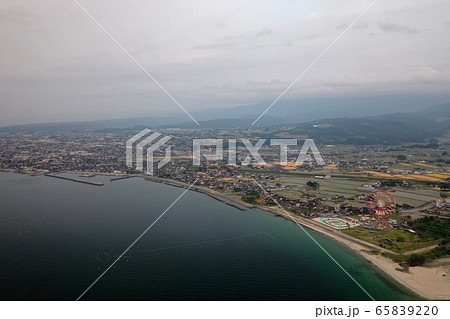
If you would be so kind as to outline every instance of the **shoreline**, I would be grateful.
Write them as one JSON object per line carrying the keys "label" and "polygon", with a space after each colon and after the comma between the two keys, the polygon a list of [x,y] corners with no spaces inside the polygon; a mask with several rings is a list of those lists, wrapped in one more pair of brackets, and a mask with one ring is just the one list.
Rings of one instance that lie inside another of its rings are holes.
{"label": "shoreline", "polygon": [[[438,263],[438,265],[426,267],[418,266],[409,268],[408,272],[400,271],[402,268],[399,264],[386,257],[379,254],[375,255],[370,253],[371,250],[393,254],[394,252],[388,250],[353,237],[321,224],[299,216],[290,214],[299,224],[322,234],[344,246],[363,258],[369,263],[373,265],[384,274],[404,288],[420,298],[431,300],[450,300],[450,258],[445,259],[449,262],[439,264],[439,259],[433,263]],[[254,205],[244,202],[235,196],[204,187],[198,186],[192,186],[191,190],[202,193],[216,200],[223,199],[223,202],[230,201],[250,209],[256,208],[270,213],[278,217],[282,217],[292,222],[292,219],[281,209],[277,206],[262,206]],[[190,187],[187,183],[148,176],[144,176],[136,175],[147,180],[163,183],[172,186],[184,188]]]}
{"label": "shoreline", "polygon": [[[424,266],[409,267],[408,271],[403,270],[399,264],[380,254],[370,254],[371,250],[393,254],[393,252],[375,245],[350,236],[339,231],[313,221],[306,218],[291,214],[292,218],[302,226],[320,233],[349,249],[369,263],[373,265],[385,275],[413,294],[421,298],[431,300],[450,300],[450,259],[448,256],[431,262],[429,266]],[[293,222],[291,218],[281,209],[277,206],[265,206],[249,204],[241,200],[238,196],[221,192],[216,190],[201,186],[193,185],[190,190],[204,194],[211,198],[228,205],[241,211],[251,212],[251,209],[256,208]],[[160,178],[142,174],[137,174],[128,177],[141,177],[148,181],[160,183],[175,187],[183,188],[187,189],[190,185],[186,183],[174,180]],[[96,173],[96,175],[113,176],[117,177],[124,176],[124,174],[120,174]],[[18,172],[7,170],[0,170],[3,172]],[[66,172],[69,173],[80,173],[78,172]]]}

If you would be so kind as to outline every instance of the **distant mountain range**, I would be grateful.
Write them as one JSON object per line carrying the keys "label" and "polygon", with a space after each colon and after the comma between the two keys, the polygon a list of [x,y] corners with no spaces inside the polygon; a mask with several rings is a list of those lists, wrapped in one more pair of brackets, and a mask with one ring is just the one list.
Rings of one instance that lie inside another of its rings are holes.
{"label": "distant mountain range", "polygon": [[[375,96],[353,97],[324,97],[304,98],[297,100],[280,99],[256,124],[260,126],[303,123],[326,118],[353,118],[380,115],[390,113],[394,110],[398,112],[410,112],[423,109],[424,105],[437,104],[448,101],[450,97],[438,95],[432,97],[414,96]],[[6,128],[0,128],[0,131],[11,130],[38,130],[42,131],[51,130],[88,130],[117,128],[122,129],[145,126],[153,128],[160,127],[174,127],[193,128],[198,126],[181,111],[175,115],[160,117],[149,115],[150,116],[105,120],[71,121],[21,125],[17,125]],[[212,108],[194,112],[189,112],[205,127],[248,127],[273,101],[266,101],[257,104],[225,108]],[[219,120],[232,120],[221,122]],[[436,101],[434,104],[429,101]]]}
{"label": "distant mountain range", "polygon": [[369,117],[324,119],[298,125],[288,130],[292,134],[297,134],[306,135],[314,139],[319,143],[332,144],[359,144],[363,145],[380,144],[392,145],[402,143],[427,143],[434,144],[437,142],[436,138],[441,137],[450,132],[450,103],[440,105],[432,106],[419,111],[406,113],[395,113]]}
{"label": "distant mountain range", "polygon": [[[331,109],[326,107],[316,109],[311,106],[303,109],[304,113],[287,115],[289,111],[297,110],[299,106],[284,101],[282,107],[277,105],[277,117],[265,115],[253,127],[271,127],[271,131],[277,131],[277,127],[292,134],[308,136],[320,143],[335,144],[395,144],[408,142],[413,143],[435,143],[437,137],[441,137],[450,132],[450,103],[433,106],[410,112],[401,112],[372,115],[369,107],[358,109],[358,117],[353,109],[344,105],[336,106]],[[39,131],[73,131],[127,129],[139,129],[144,127],[155,128],[208,129],[216,129],[249,128],[258,115],[265,109],[266,105],[257,105],[255,106],[238,107],[226,110],[207,110],[194,116],[199,120],[200,126],[196,125],[193,121],[185,122],[183,114],[176,117],[156,118],[148,117],[113,120],[53,123],[19,125],[0,128],[0,132]],[[213,115],[217,118],[210,119]],[[381,111],[379,107],[377,113]]]}

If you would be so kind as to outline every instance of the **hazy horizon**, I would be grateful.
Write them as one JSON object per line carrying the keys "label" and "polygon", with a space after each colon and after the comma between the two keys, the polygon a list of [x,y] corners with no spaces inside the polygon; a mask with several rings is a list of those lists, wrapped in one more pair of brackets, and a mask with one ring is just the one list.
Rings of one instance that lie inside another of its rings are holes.
{"label": "hazy horizon", "polygon": [[[238,106],[270,104],[374,1],[285,1],[276,3],[269,1],[241,1],[237,3],[223,3],[219,1],[153,1],[113,2],[80,0],[81,4],[190,113],[197,114],[202,110],[214,108],[226,109]],[[75,121],[130,118],[144,116],[184,116],[187,123],[189,118],[72,0],[62,1],[50,0],[40,3],[29,0],[5,0],[0,5],[0,38],[4,44],[0,50],[0,90],[3,99],[0,108],[0,126],[31,123]],[[447,14],[448,2],[444,0],[387,2],[380,0],[355,25],[280,101],[298,101],[300,112],[316,98],[322,101],[349,100],[348,107],[359,113],[360,106],[381,104],[392,112],[421,109],[431,105],[450,102],[450,65],[448,60],[450,20]],[[333,102],[316,104],[318,108],[332,108]],[[266,115],[276,115],[278,110],[276,106]],[[391,105],[387,102],[392,95],[397,100]]]}

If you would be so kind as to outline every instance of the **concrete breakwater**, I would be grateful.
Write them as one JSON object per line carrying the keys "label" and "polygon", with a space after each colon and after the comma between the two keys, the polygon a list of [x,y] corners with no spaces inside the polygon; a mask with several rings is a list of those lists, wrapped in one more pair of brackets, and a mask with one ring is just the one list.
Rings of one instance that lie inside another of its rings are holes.
{"label": "concrete breakwater", "polygon": [[[206,192],[207,196],[208,196],[220,202],[224,202],[226,201],[222,199],[207,193]],[[206,193],[204,192],[203,192],[201,193]]]}
{"label": "concrete breakwater", "polygon": [[75,182],[87,184],[95,186],[103,186],[104,184],[99,182],[89,181],[76,178],[61,176],[57,175],[54,173],[48,173],[50,174],[45,174],[45,176],[56,178],[60,179],[67,180]]}
{"label": "concrete breakwater", "polygon": [[246,211],[246,209],[238,206],[234,204],[227,202],[225,202],[225,204],[237,209],[241,211]]}
{"label": "concrete breakwater", "polygon": [[110,179],[111,182],[121,180],[131,178],[136,176],[133,175],[127,175],[123,176],[117,177]]}

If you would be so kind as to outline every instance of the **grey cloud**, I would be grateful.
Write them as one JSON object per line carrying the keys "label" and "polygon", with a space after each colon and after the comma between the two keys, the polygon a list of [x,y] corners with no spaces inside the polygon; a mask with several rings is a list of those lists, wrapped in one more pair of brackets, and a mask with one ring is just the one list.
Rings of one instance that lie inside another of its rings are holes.
{"label": "grey cloud", "polygon": [[4,3],[0,4],[0,18],[5,19],[13,19],[17,22],[29,23],[35,20],[41,19],[43,18],[38,12],[34,6],[27,6],[19,2],[14,3]]}
{"label": "grey cloud", "polygon": [[369,27],[369,23],[365,22],[361,22],[357,23],[354,27],[356,29],[367,29]]}
{"label": "grey cloud", "polygon": [[228,35],[223,37],[223,40],[230,41],[236,40],[237,39],[241,39],[245,38],[246,35],[244,34],[240,34],[238,35]]}
{"label": "grey cloud", "polygon": [[142,46],[131,51],[132,54],[141,54],[153,51],[158,47],[154,44],[150,43],[151,44],[146,44]]}
{"label": "grey cloud", "polygon": [[[353,29],[367,29],[369,26],[370,25],[366,22],[358,22],[360,23],[356,23],[353,27]],[[350,26],[346,23],[341,23],[335,27],[335,29],[340,30],[344,30],[348,28]]]}
{"label": "grey cloud", "polygon": [[410,13],[414,11],[414,8],[409,6],[401,8],[387,10],[386,12],[388,13],[399,14],[406,14]]}
{"label": "grey cloud", "polygon": [[288,81],[283,81],[279,79],[273,79],[269,81],[255,81],[251,80],[246,82],[245,84],[247,85],[254,86],[262,86],[273,85],[277,85],[284,84],[282,85],[290,84],[290,82]]}
{"label": "grey cloud", "polygon": [[193,49],[217,49],[233,47],[245,44],[245,42],[246,34],[240,34],[238,35],[228,35],[221,37],[219,41],[216,42],[203,44],[191,47]]}
{"label": "grey cloud", "polygon": [[214,26],[218,28],[223,28],[227,26],[227,24],[223,22],[217,22],[217,21],[213,23]]}
{"label": "grey cloud", "polygon": [[255,34],[258,36],[264,36],[269,34],[272,33],[272,30],[271,30],[267,28],[264,28],[262,29]]}
{"label": "grey cloud", "polygon": [[319,35],[317,34],[311,34],[313,35],[302,36],[301,39],[304,40],[308,40],[315,39],[319,38]]}
{"label": "grey cloud", "polygon": [[191,47],[193,49],[201,50],[206,49],[220,49],[233,47],[244,44],[242,43],[244,42],[214,42],[216,43],[211,43],[207,44],[199,45]]}
{"label": "grey cloud", "polygon": [[[184,106],[190,111],[215,106],[258,102],[265,98],[272,99],[286,89],[299,74],[343,31],[358,15],[355,5],[359,0],[349,0],[346,6],[337,5],[334,0],[324,0],[319,9],[310,3],[292,0],[274,10],[272,1],[245,0],[241,1],[197,0],[195,6],[188,2],[156,1],[137,1],[133,7],[122,1],[95,0],[83,3],[92,15]],[[59,0],[0,0],[0,92],[1,97],[0,118],[20,118],[22,113],[30,117],[42,116],[54,120],[70,117],[85,118],[106,116],[111,117],[132,113],[179,111],[172,101],[73,3]],[[377,6],[357,23],[354,27],[285,97],[294,99],[305,94],[326,96],[330,92],[345,94],[394,91],[406,94],[421,92],[448,91],[450,68],[448,60],[448,44],[442,40],[448,34],[450,2],[446,0],[408,0],[409,9],[399,1],[392,1],[388,7]],[[291,4],[300,4],[302,15],[293,14]],[[440,70],[439,75],[424,65]],[[368,37],[369,32],[378,37]],[[415,34],[405,40],[405,35]]]}
{"label": "grey cloud", "polygon": [[343,23],[339,24],[339,25],[335,27],[335,29],[340,30],[346,30],[344,29],[348,28],[349,25],[346,23]]}
{"label": "grey cloud", "polygon": [[379,27],[382,31],[390,33],[391,32],[397,32],[411,34],[415,34],[420,33],[420,30],[408,27],[409,26],[404,26],[393,23],[385,22],[378,22],[378,25]]}

